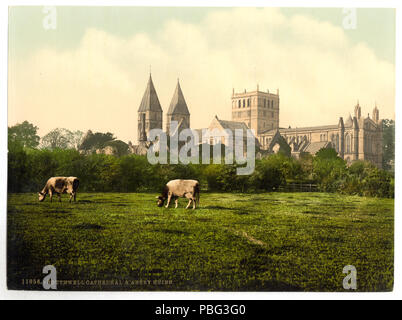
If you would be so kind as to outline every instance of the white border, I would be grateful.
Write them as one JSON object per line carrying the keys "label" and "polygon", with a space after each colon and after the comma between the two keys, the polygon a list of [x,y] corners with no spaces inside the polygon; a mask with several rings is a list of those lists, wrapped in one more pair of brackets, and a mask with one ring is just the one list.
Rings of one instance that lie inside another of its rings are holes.
{"label": "white border", "polygon": [[[401,88],[401,66],[400,62],[401,48],[401,23],[399,15],[401,8],[401,1],[393,0],[358,0],[340,1],[328,0],[324,2],[316,0],[274,0],[270,1],[256,0],[226,0],[216,1],[206,0],[202,1],[198,0],[175,0],[163,1],[151,0],[147,1],[141,0],[94,1],[86,0],[26,1],[15,1],[7,0],[1,2],[0,9],[1,39],[0,43],[1,47],[0,55],[1,59],[0,100],[0,170],[2,178],[0,184],[0,299],[128,299],[165,300],[169,299],[180,300],[232,299],[247,300],[253,299],[258,300],[299,299],[332,299],[336,300],[345,299],[349,300],[364,299],[370,300],[375,299],[402,299],[402,280],[400,272],[402,263],[400,246],[401,240],[401,220],[399,216],[401,212],[401,190],[400,186],[401,176],[399,165],[401,157],[401,151],[399,147],[402,131],[398,125],[396,129],[396,152],[395,219],[395,262],[394,266],[395,274],[394,291],[390,293],[291,293],[287,292],[273,293],[266,293],[262,292],[254,293],[229,292],[225,293],[187,292],[64,292],[58,291],[54,292],[8,291],[6,285],[6,214],[7,192],[5,173],[7,173],[7,96],[8,44],[8,6],[25,5],[54,5],[77,6],[192,6],[230,7],[235,6],[260,7],[346,7],[397,8],[396,35],[396,83],[395,88]],[[396,102],[395,106],[396,124],[400,123],[399,111],[401,107],[401,92],[396,89]]]}

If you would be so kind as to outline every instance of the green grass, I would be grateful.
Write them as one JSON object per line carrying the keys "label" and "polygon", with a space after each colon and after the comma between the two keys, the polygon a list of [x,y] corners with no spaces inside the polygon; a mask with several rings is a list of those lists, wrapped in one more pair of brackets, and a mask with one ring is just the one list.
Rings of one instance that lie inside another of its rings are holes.
{"label": "green grass", "polygon": [[[8,285],[10,289],[41,289],[42,285],[22,285],[22,279],[43,279],[42,267],[49,264],[56,266],[58,280],[120,280],[118,284],[102,283],[59,284],[59,290],[86,290],[231,291],[343,291],[342,282],[345,276],[342,272],[344,265],[354,265],[357,269],[358,291],[389,291],[393,288],[394,218],[394,199],[381,199],[321,193],[285,193],[235,194],[201,193],[201,207],[196,210],[185,210],[186,200],[180,199],[178,209],[157,208],[155,194],[91,193],[78,193],[77,203],[68,203],[68,196],[64,195],[62,203],[38,202],[36,194],[8,194]],[[142,283],[137,280],[150,280],[150,283]],[[167,283],[153,283],[164,279]]]}

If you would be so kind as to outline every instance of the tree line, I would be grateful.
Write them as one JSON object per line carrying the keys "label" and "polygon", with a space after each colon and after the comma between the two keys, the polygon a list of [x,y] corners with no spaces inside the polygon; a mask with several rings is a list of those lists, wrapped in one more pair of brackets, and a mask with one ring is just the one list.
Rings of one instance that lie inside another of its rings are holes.
{"label": "tree line", "polygon": [[392,172],[377,168],[369,162],[358,161],[349,166],[339,157],[334,149],[322,149],[315,156],[305,153],[297,159],[278,153],[256,161],[254,173],[245,177],[236,174],[236,164],[231,165],[217,164],[202,165],[190,164],[165,165],[159,164],[151,165],[145,156],[124,153],[113,155],[90,152],[82,152],[82,150],[94,150],[116,140],[111,133],[97,135],[90,132],[76,149],[71,145],[66,148],[38,148],[39,139],[35,138],[36,132],[33,126],[31,141],[23,141],[27,134],[18,136],[14,131],[9,129],[8,154],[8,192],[35,192],[42,189],[48,178],[52,176],[77,176],[80,180],[80,190],[90,192],[138,192],[142,191],[159,192],[167,181],[178,178],[199,180],[202,188],[212,191],[238,192],[274,191],[290,182],[311,183],[317,184],[320,191],[366,196],[394,197],[394,176]]}

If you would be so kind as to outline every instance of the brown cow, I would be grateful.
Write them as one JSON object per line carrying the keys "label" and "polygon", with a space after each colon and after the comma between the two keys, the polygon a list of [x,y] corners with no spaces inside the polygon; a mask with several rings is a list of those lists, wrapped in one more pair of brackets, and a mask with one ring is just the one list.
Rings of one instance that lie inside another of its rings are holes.
{"label": "brown cow", "polygon": [[76,195],[79,184],[79,179],[76,177],[52,177],[48,179],[48,180],[44,188],[38,194],[40,202],[44,201],[47,194],[49,194],[50,200],[52,202],[53,193],[57,193],[61,203],[61,194],[66,193],[70,194],[70,198],[69,203],[73,198],[76,202]]}

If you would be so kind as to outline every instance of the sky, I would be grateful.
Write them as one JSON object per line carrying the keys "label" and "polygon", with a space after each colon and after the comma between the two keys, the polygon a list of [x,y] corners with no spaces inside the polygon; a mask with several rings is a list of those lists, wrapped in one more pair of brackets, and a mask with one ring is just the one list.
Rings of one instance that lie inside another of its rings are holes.
{"label": "sky", "polygon": [[[222,119],[231,120],[231,96],[233,87],[236,92],[253,91],[259,86],[260,90],[280,93],[280,127],[291,127],[337,124],[340,116],[348,117],[359,100],[364,117],[377,105],[380,111],[380,118],[395,118],[395,9],[357,9],[355,27],[347,28],[350,14],[341,8],[265,8],[135,7],[56,7],[56,20],[48,20],[49,12],[39,7],[10,7],[9,13],[8,126],[27,120],[37,126],[40,137],[57,127],[73,130],[110,132],[123,141],[137,142],[137,112],[151,70],[154,84],[165,115],[174,92],[178,78],[190,112],[192,129],[207,127],[215,115]],[[56,22],[53,28],[44,29],[44,21]]]}

